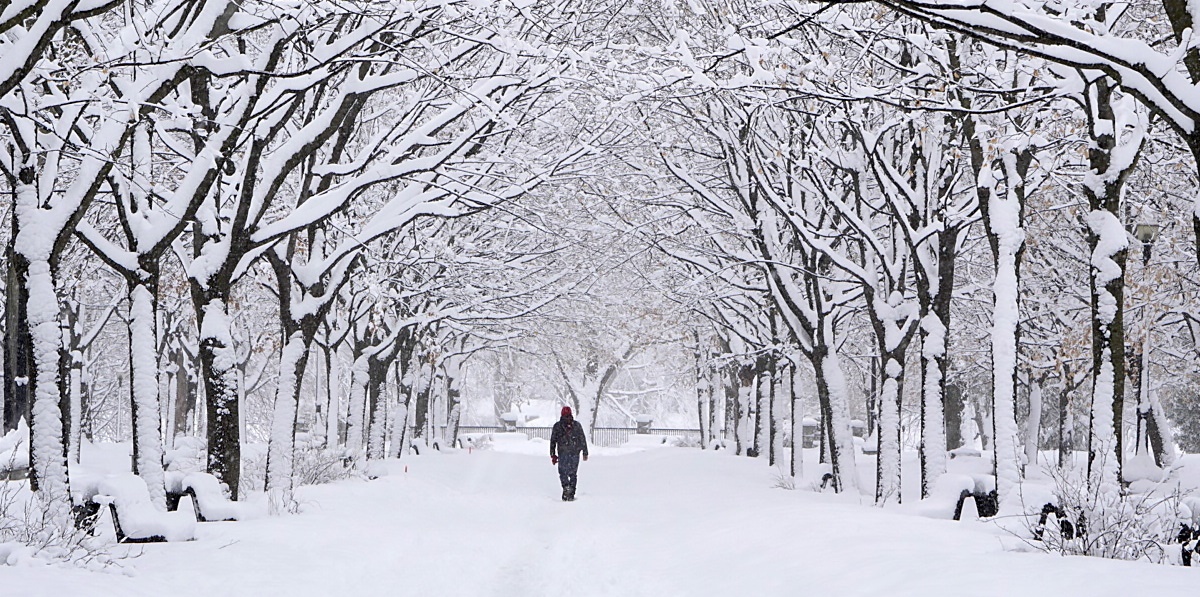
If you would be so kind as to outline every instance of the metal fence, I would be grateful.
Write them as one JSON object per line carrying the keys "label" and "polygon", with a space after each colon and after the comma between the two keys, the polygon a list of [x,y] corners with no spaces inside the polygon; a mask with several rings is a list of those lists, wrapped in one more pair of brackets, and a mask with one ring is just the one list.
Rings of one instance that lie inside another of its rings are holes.
{"label": "metal fence", "polygon": [[[637,428],[619,427],[598,427],[593,429],[589,435],[590,441],[595,445],[609,447],[618,447],[628,442],[631,436],[637,434]],[[650,428],[648,434],[674,436],[690,442],[701,442],[701,436],[700,429],[662,428]],[[549,441],[553,427],[517,427],[515,431],[526,434],[530,438],[538,438]],[[507,433],[506,428],[499,426],[468,426],[464,425],[459,427],[459,434],[476,433]],[[447,431],[445,425],[435,431],[438,439],[444,439]]]}

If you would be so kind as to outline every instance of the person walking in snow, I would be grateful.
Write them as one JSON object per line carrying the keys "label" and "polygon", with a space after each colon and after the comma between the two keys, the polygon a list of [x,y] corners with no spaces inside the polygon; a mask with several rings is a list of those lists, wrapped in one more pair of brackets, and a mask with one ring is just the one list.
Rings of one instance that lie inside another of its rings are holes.
{"label": "person walking in snow", "polygon": [[574,421],[571,408],[565,405],[561,412],[561,418],[553,427],[550,440],[550,454],[552,464],[557,464],[563,491],[562,497],[563,501],[574,501],[577,483],[577,472],[580,460],[580,452],[584,461],[588,461],[588,448],[585,434],[581,426]]}

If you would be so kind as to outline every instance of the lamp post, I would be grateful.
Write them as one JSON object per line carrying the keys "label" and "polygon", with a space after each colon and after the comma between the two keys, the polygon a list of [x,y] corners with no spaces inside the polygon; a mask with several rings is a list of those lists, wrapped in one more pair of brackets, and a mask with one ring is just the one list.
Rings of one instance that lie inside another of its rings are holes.
{"label": "lamp post", "polygon": [[[1151,435],[1158,436],[1158,430],[1150,428],[1154,425],[1149,387],[1150,327],[1153,319],[1148,312],[1152,298],[1147,270],[1153,244],[1157,238],[1160,228],[1157,224],[1141,223],[1134,226],[1133,235],[1142,245],[1142,255],[1143,267],[1141,273],[1141,283],[1144,299],[1142,316],[1143,332],[1137,360],[1139,382],[1138,380],[1137,427],[1135,454],[1141,455],[1144,450],[1150,448]],[[1156,465],[1162,466],[1157,451],[1152,450]]]}
{"label": "lamp post", "polygon": [[1145,267],[1150,259],[1152,246],[1156,239],[1159,233],[1160,228],[1157,224],[1142,223],[1134,226],[1133,235],[1136,239],[1142,243],[1143,251],[1143,266]]}

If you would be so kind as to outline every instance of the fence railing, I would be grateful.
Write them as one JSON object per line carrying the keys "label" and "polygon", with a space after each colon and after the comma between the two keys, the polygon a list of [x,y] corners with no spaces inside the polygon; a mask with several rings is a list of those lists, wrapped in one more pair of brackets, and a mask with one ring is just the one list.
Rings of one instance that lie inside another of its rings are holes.
{"label": "fence railing", "polygon": [[[637,434],[637,428],[615,427],[598,427],[591,430],[589,438],[594,445],[609,447],[618,447],[628,442],[630,437]],[[676,436],[689,441],[698,442],[702,439],[700,429],[666,428],[650,428],[648,434]],[[517,427],[516,432],[526,433],[530,438],[538,438],[549,441],[553,427]],[[505,433],[506,429],[501,426],[473,426],[461,425],[459,429],[459,434],[476,433]],[[448,429],[444,425],[435,430],[436,439],[444,440]]]}

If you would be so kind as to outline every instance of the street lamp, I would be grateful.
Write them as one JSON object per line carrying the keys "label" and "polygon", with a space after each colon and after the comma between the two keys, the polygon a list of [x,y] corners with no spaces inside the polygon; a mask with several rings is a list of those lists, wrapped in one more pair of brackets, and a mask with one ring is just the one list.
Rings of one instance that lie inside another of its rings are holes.
{"label": "street lamp", "polygon": [[1157,224],[1142,223],[1134,225],[1133,236],[1142,243],[1143,249],[1143,266],[1148,263],[1151,253],[1151,248],[1159,233],[1160,228]]}
{"label": "street lamp", "polygon": [[[1142,290],[1147,294],[1143,308],[1143,326],[1144,330],[1140,350],[1137,359],[1139,370],[1137,422],[1135,454],[1140,454],[1149,447],[1151,430],[1148,428],[1153,425],[1149,392],[1150,328],[1152,320],[1148,313],[1151,297],[1149,287],[1149,277],[1146,270],[1151,254],[1152,246],[1161,230],[1157,224],[1141,223],[1134,226],[1132,233],[1135,238],[1142,243],[1143,248]],[[1157,454],[1153,454],[1157,462]]]}

